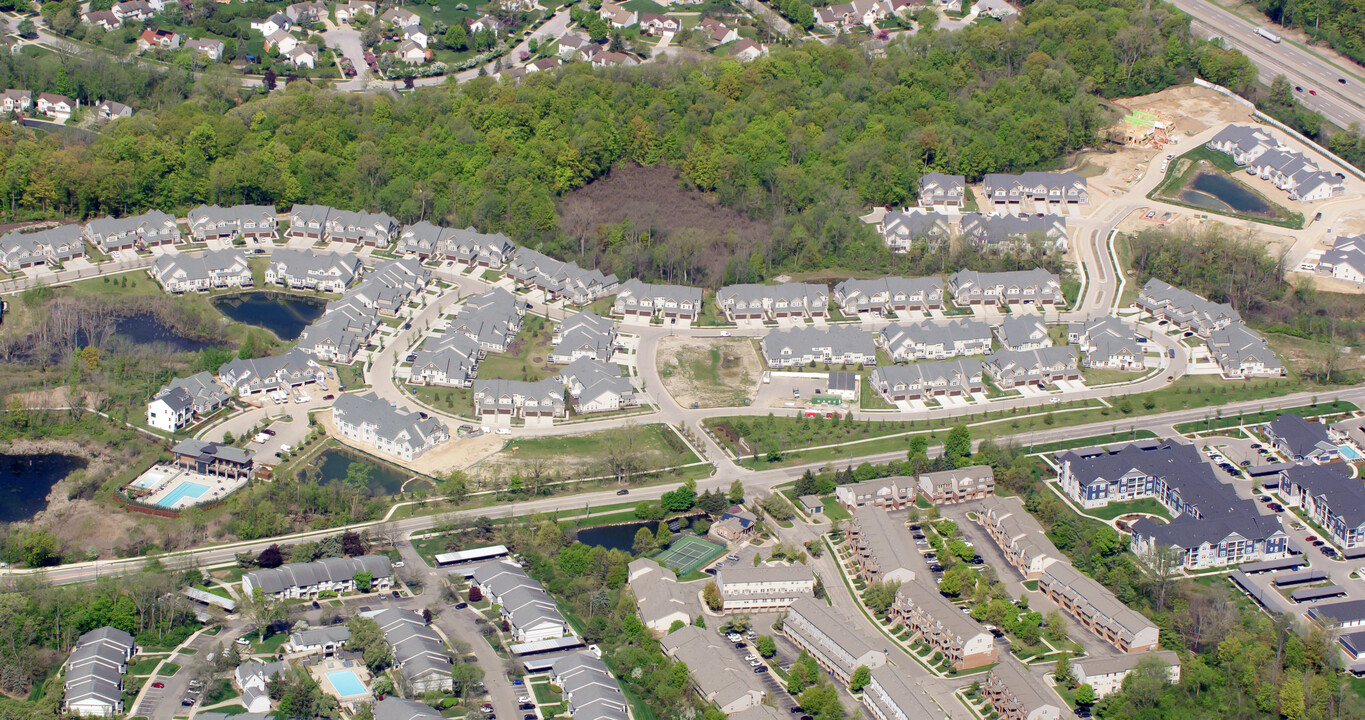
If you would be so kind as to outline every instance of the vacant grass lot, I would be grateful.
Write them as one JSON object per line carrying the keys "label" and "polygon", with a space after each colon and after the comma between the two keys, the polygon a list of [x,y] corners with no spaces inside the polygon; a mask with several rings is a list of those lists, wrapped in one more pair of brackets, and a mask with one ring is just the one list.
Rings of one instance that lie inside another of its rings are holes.
{"label": "vacant grass lot", "polygon": [[690,407],[695,403],[700,407],[736,407],[750,404],[756,396],[762,368],[761,363],[750,341],[744,338],[695,338],[672,337],[661,339],[659,350],[660,373],[666,390],[681,406]]}
{"label": "vacant grass lot", "polygon": [[544,317],[528,314],[523,321],[522,328],[505,353],[490,353],[479,365],[479,377],[483,379],[504,379],[534,382],[558,374],[558,369],[548,363],[553,329],[552,324]]}

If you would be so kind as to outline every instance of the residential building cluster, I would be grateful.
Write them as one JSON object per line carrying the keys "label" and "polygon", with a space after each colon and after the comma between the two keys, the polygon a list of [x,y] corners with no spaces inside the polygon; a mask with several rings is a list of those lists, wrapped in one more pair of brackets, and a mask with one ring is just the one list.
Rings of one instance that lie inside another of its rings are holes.
{"label": "residential building cluster", "polygon": [[1208,141],[1207,146],[1229,156],[1237,165],[1246,167],[1247,173],[1269,181],[1276,187],[1287,192],[1290,200],[1306,202],[1316,202],[1340,196],[1345,192],[1345,178],[1326,170],[1314,160],[1285,146],[1273,137],[1267,129],[1248,126],[1229,125]]}
{"label": "residential building cluster", "polygon": [[1237,311],[1229,305],[1210,301],[1194,293],[1174,287],[1153,277],[1141,290],[1135,303],[1139,309],[1153,318],[1166,321],[1179,329],[1192,332],[1206,342],[1210,354],[1226,378],[1279,377],[1286,373],[1283,365],[1260,334],[1245,325]]}
{"label": "residential building cluster", "polygon": [[147,425],[167,432],[175,432],[201,418],[206,418],[228,404],[230,396],[209,372],[201,372],[188,377],[173,379],[154,394],[147,407]]}
{"label": "residential building cluster", "polygon": [[378,625],[391,649],[394,665],[402,675],[414,694],[451,691],[453,684],[451,673],[452,661],[449,650],[443,637],[425,621],[422,614],[414,610],[401,608],[386,608],[369,613],[369,617]]}
{"label": "residential building cluster", "polygon": [[517,642],[523,643],[564,637],[573,634],[554,601],[537,581],[529,577],[521,567],[506,561],[496,561],[478,567],[473,571],[472,582],[499,610],[502,617],[508,624]]}
{"label": "residential building cluster", "polygon": [[1333,247],[1320,256],[1316,264],[1316,273],[1359,284],[1365,282],[1365,234],[1351,236],[1336,236]]}
{"label": "residential building cluster", "polygon": [[123,677],[131,661],[138,653],[138,648],[131,634],[112,627],[106,626],[88,632],[80,636],[64,665],[63,696],[62,708],[68,714],[89,717],[113,717],[124,714],[123,692],[124,688]]}
{"label": "residential building cluster", "polygon": [[719,570],[716,575],[716,582],[722,601],[722,610],[726,612],[743,612],[747,613],[783,610],[799,599],[813,596],[815,584],[814,574],[810,567],[802,564],[780,565],[763,564],[750,567],[731,565]]}
{"label": "residential building cluster", "polygon": [[588,650],[562,657],[553,664],[550,675],[552,682],[559,686],[570,716],[575,720],[630,720],[627,704],[617,681],[605,664],[598,656]]}
{"label": "residential building cluster", "polygon": [[872,670],[886,665],[886,653],[867,641],[864,634],[857,631],[831,607],[823,601],[812,598],[800,598],[790,606],[781,631],[800,648],[810,654],[821,668],[830,673],[841,683],[847,685],[852,674],[862,665]]}
{"label": "residential building cluster", "polygon": [[659,635],[668,633],[674,623],[690,624],[693,615],[689,610],[687,598],[691,595],[696,595],[678,583],[676,572],[649,558],[639,558],[628,564],[628,580],[639,616],[647,628]]}
{"label": "residential building cluster", "polygon": [[393,576],[390,558],[380,555],[366,555],[357,557],[327,558],[307,563],[286,563],[276,568],[253,570],[242,575],[242,589],[244,597],[252,597],[258,588],[266,595],[280,600],[316,598],[319,593],[326,591],[341,593],[356,590],[355,576],[360,573],[369,573],[371,590],[380,591],[388,590],[392,586]]}
{"label": "residential building cluster", "polygon": [[1066,216],[1051,214],[1023,214],[949,213],[920,209],[887,212],[876,227],[888,248],[896,252],[906,253],[914,246],[923,244],[936,248],[959,237],[966,246],[983,253],[1038,249],[1047,252],[1065,253],[1070,245]]}
{"label": "residential building cluster", "polygon": [[762,705],[767,693],[765,684],[739,656],[732,648],[725,647],[728,642],[725,637],[713,631],[689,625],[670,633],[661,639],[661,644],[667,655],[687,665],[697,693],[706,701],[715,703],[720,710],[728,715]]}

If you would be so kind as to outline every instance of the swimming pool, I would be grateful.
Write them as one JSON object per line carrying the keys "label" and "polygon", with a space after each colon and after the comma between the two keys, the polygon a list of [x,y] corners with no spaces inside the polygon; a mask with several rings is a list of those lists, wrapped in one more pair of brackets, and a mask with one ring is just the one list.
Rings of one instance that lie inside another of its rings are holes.
{"label": "swimming pool", "polygon": [[174,508],[178,503],[187,498],[197,499],[209,490],[209,486],[197,483],[186,481],[182,481],[180,484],[156,503],[159,506],[167,508]]}
{"label": "swimming pool", "polygon": [[326,673],[327,677],[341,698],[366,695],[368,691],[352,670],[341,670]]}
{"label": "swimming pool", "polygon": [[145,490],[150,490],[158,486],[169,477],[169,474],[153,468],[148,470],[137,480],[132,485],[137,488]]}
{"label": "swimming pool", "polygon": [[1365,456],[1362,456],[1354,447],[1347,445],[1339,445],[1339,454],[1346,460],[1354,462],[1356,461],[1365,460]]}

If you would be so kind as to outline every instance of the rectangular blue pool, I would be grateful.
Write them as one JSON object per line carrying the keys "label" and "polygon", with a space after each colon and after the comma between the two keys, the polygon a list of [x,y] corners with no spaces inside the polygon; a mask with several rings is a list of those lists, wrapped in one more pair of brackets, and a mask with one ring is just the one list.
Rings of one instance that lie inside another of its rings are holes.
{"label": "rectangular blue pool", "polygon": [[1339,445],[1339,452],[1342,457],[1348,461],[1355,462],[1365,459],[1354,447],[1347,445]]}
{"label": "rectangular blue pool", "polygon": [[341,670],[325,673],[328,679],[341,697],[348,697],[365,695],[368,691],[352,670]]}
{"label": "rectangular blue pool", "polygon": [[156,503],[160,507],[173,508],[181,501],[187,498],[198,499],[209,490],[209,486],[197,483],[186,481],[182,481],[177,487]]}

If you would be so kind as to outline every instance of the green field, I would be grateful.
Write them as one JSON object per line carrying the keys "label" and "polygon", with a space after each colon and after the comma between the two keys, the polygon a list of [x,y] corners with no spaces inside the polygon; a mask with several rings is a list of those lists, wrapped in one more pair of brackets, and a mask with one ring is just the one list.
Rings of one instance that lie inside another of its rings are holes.
{"label": "green field", "polygon": [[660,468],[698,462],[699,458],[681,442],[670,428],[661,424],[651,424],[582,434],[518,439],[497,457],[513,461],[536,460],[550,460],[561,462],[576,460],[595,460],[604,457],[612,446],[620,446],[625,443],[631,443],[647,461],[646,468]]}
{"label": "green field", "polygon": [[1223,417],[1211,415],[1208,419],[1179,424],[1174,426],[1177,431],[1183,433],[1204,432],[1243,425],[1258,424],[1268,422],[1284,414],[1299,415],[1305,417],[1311,417],[1349,412],[1358,410],[1357,406],[1347,401],[1334,401],[1315,404],[1278,409],[1265,410],[1257,412]]}
{"label": "green field", "polygon": [[556,375],[559,369],[549,364],[553,324],[544,317],[528,314],[523,321],[522,328],[505,353],[489,353],[479,365],[479,377],[483,379],[503,379],[533,382]]}

